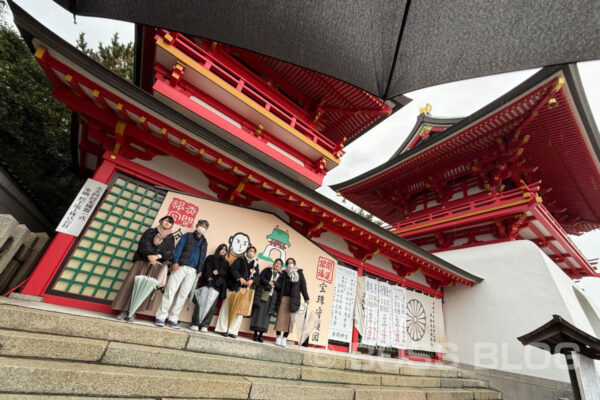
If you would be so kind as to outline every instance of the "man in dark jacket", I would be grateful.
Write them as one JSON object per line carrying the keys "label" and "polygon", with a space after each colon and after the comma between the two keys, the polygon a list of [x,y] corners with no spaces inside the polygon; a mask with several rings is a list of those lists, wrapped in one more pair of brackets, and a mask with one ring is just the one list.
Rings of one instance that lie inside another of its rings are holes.
{"label": "man in dark jacket", "polygon": [[195,231],[187,233],[181,238],[175,249],[173,256],[172,272],[167,283],[161,302],[157,310],[155,324],[158,326],[165,326],[165,320],[173,302],[175,294],[180,290],[173,307],[168,317],[167,325],[172,328],[179,329],[178,317],[188,296],[193,289],[197,277],[201,277],[207,252],[207,242],[204,235],[209,226],[208,220],[198,220]]}

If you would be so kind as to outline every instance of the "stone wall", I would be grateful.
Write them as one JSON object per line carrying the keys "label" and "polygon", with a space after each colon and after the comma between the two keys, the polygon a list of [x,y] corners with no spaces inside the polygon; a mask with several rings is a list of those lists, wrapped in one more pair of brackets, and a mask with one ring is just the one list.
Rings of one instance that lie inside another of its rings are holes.
{"label": "stone wall", "polygon": [[31,232],[24,224],[20,224],[12,215],[0,214],[0,294],[3,294],[19,284],[30,274],[41,255],[49,243],[49,237],[46,232],[38,233]]}

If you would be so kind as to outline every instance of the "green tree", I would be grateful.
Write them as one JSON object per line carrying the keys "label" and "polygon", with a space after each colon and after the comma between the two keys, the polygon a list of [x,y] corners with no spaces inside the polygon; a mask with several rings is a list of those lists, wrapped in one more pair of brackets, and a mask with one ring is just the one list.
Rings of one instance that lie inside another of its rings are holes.
{"label": "green tree", "polygon": [[85,38],[85,33],[81,32],[76,43],[77,48],[90,57],[105,67],[126,79],[132,82],[133,78],[134,54],[134,48],[132,42],[124,44],[119,41],[118,33],[114,33],[109,45],[105,46],[100,42],[96,51],[90,48]]}
{"label": "green tree", "polygon": [[[384,226],[385,222],[376,217],[370,213],[367,212],[361,208],[350,205],[349,210],[355,213],[373,223],[380,226]],[[342,198],[341,202],[346,205],[346,199]],[[342,194],[338,194],[339,197]]]}
{"label": "green tree", "polygon": [[0,82],[0,159],[22,181],[24,185],[33,195],[40,208],[55,222],[59,221],[82,184],[82,180],[75,171],[70,148],[70,127],[71,113],[65,106],[51,97],[52,86],[19,35],[7,26],[0,2]]}

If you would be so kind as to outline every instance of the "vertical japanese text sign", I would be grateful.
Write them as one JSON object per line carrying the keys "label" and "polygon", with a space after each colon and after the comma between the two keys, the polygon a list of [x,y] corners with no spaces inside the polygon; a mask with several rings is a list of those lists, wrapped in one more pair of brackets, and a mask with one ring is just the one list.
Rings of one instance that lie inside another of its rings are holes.
{"label": "vertical japanese text sign", "polygon": [[362,339],[361,343],[365,345],[376,345],[377,339],[378,311],[379,304],[378,297],[378,281],[367,277],[365,280],[364,314],[364,322]]}
{"label": "vertical japanese text sign", "polygon": [[338,265],[335,278],[333,302],[329,332],[329,339],[342,342],[349,343],[352,341],[352,335],[354,307],[357,279],[357,271]]}
{"label": "vertical japanese text sign", "polygon": [[57,227],[55,231],[75,236],[79,236],[106,189],[107,185],[99,182],[92,179],[88,178]]}

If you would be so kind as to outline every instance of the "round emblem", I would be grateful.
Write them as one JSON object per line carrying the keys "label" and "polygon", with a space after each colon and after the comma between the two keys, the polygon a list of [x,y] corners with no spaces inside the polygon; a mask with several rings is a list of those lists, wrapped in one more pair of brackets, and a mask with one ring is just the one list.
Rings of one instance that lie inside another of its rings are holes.
{"label": "round emblem", "polygon": [[407,332],[410,337],[413,341],[418,341],[424,336],[426,328],[426,315],[425,310],[422,304],[417,299],[413,299],[408,302],[406,310]]}

